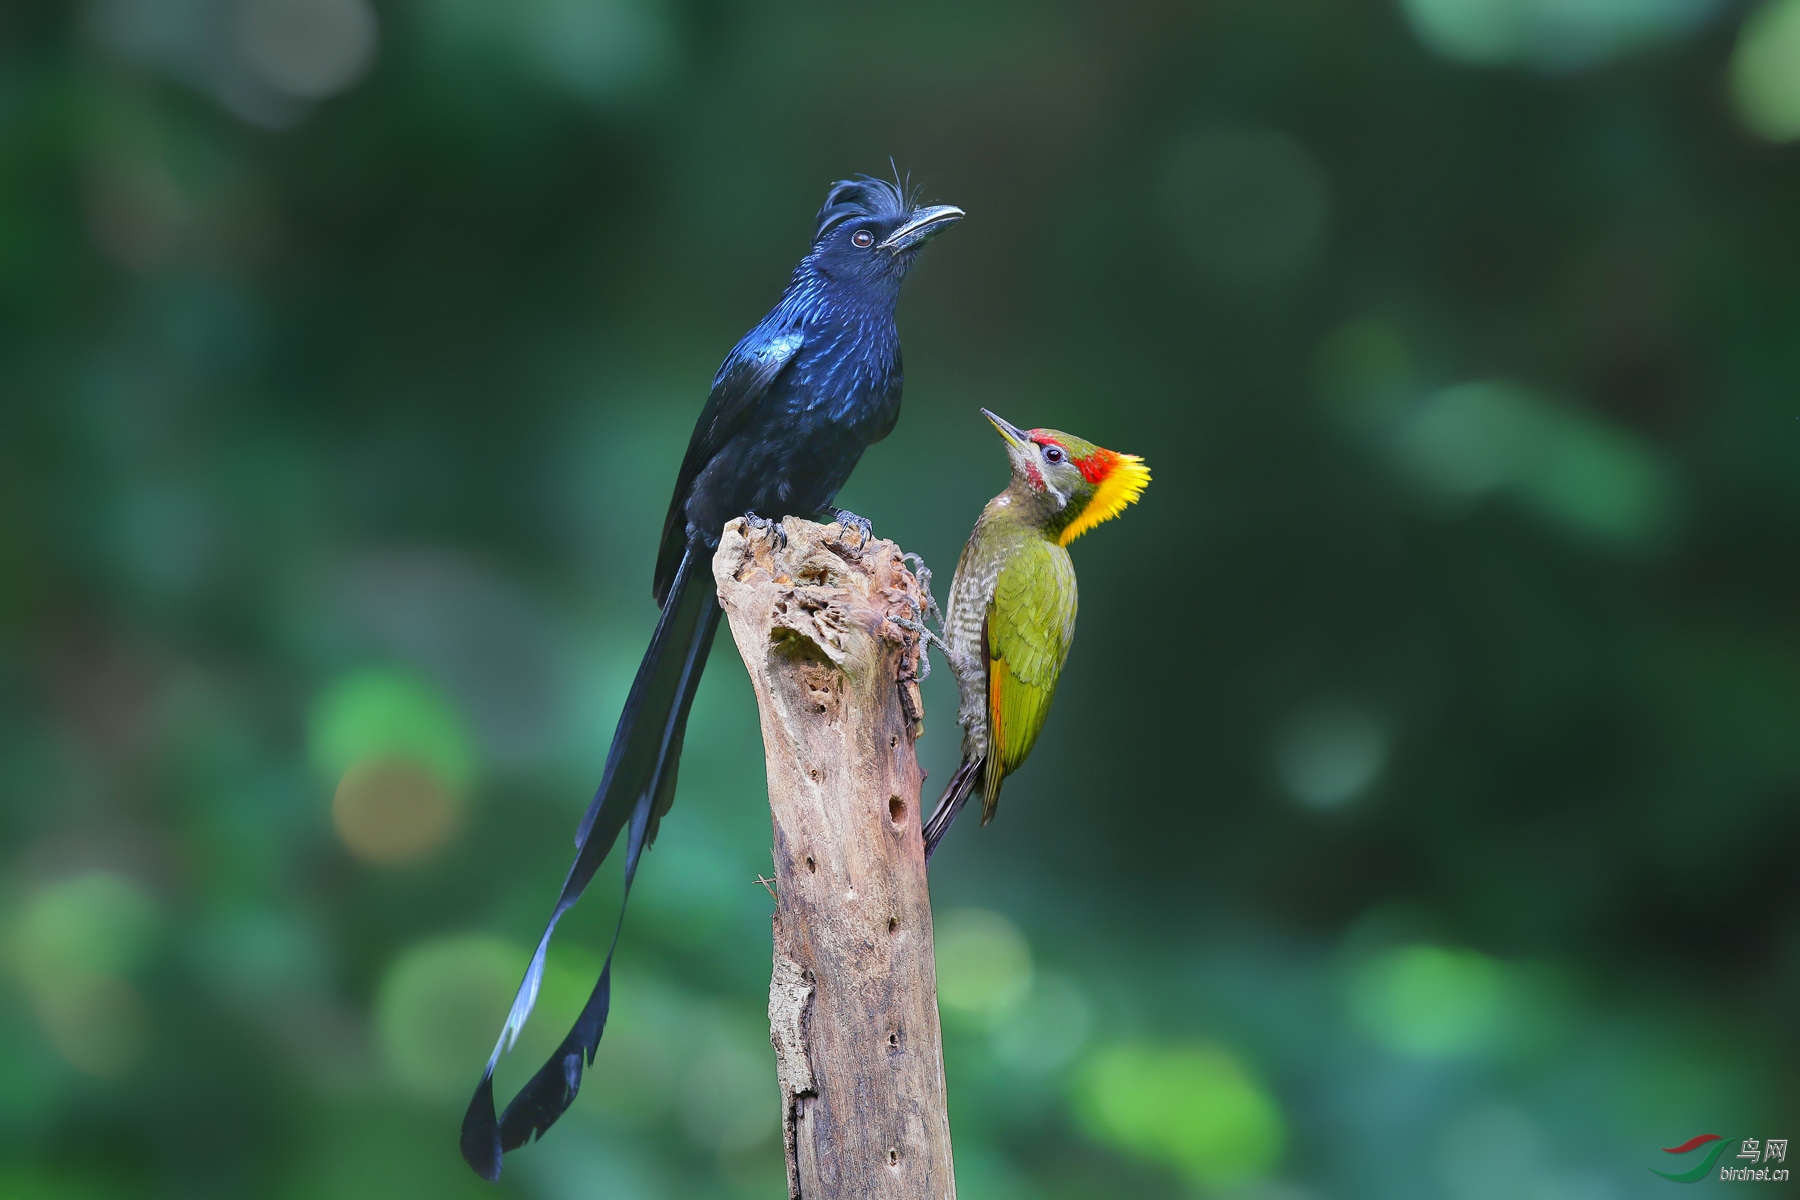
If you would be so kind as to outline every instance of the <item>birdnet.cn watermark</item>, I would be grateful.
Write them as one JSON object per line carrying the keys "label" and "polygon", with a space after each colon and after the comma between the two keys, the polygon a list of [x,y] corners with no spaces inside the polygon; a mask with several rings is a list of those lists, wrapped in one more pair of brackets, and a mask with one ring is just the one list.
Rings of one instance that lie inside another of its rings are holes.
{"label": "birdnet.cn watermark", "polygon": [[1756,1138],[1728,1139],[1716,1134],[1701,1134],[1677,1146],[1662,1148],[1665,1154],[1683,1157],[1683,1169],[1667,1171],[1650,1168],[1652,1172],[1673,1182],[1690,1183],[1706,1178],[1738,1182],[1784,1182],[1789,1180],[1789,1172],[1785,1165],[1788,1146],[1788,1138]]}
{"label": "birdnet.cn watermark", "polygon": [[[1785,1162],[1788,1138],[1766,1138],[1760,1146],[1757,1138],[1744,1138],[1736,1158],[1753,1163]],[[1720,1166],[1718,1176],[1720,1180],[1785,1182],[1790,1177],[1786,1167],[1772,1167],[1765,1165],[1732,1165],[1728,1163]]]}

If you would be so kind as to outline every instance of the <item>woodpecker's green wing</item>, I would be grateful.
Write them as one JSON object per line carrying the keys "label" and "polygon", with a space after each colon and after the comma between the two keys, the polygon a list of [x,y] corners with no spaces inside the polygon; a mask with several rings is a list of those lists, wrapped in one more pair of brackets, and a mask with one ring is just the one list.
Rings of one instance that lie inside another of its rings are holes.
{"label": "woodpecker's green wing", "polygon": [[983,824],[992,819],[1002,780],[1026,760],[1043,726],[1073,637],[1077,605],[1076,577],[1068,551],[1050,541],[1035,537],[1024,542],[1001,569],[987,613],[985,636],[988,661],[989,755],[985,775]]}

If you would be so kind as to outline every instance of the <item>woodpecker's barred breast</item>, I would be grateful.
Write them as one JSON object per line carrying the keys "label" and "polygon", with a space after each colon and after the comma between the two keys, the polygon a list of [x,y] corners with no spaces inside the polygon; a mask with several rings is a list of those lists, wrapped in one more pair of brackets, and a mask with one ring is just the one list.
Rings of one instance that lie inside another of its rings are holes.
{"label": "woodpecker's barred breast", "polygon": [[[1025,542],[1040,542],[1034,549],[1048,568],[1041,583],[1049,585],[1048,607],[1066,614],[1056,648],[1047,647],[1059,673],[1072,637],[1077,600],[1076,576],[1068,551],[1036,529],[1006,519],[1004,511],[1015,499],[1007,492],[987,504],[959,560],[953,581],[944,622],[946,640],[959,689],[958,723],[963,729],[962,756],[965,761],[990,758],[989,721],[990,716],[988,621],[1001,574],[1008,565],[1019,561]],[[1054,677],[1047,683],[1054,690]]]}

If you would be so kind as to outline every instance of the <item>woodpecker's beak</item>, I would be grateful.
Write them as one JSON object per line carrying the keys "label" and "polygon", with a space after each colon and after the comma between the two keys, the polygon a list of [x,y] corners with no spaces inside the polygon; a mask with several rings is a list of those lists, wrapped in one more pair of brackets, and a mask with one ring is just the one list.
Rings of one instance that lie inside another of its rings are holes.
{"label": "woodpecker's beak", "polygon": [[1028,450],[1032,444],[1027,434],[992,412],[984,408],[980,410],[994,426],[1008,444],[1009,450],[1022,451]]}
{"label": "woodpecker's beak", "polygon": [[916,210],[877,247],[896,253],[917,246],[939,233],[965,216],[964,210],[951,205],[932,205]]}

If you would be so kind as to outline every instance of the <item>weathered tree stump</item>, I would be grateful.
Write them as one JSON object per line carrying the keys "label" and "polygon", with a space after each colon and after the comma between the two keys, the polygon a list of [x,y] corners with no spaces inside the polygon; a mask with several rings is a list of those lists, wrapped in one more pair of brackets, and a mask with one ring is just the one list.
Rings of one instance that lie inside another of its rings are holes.
{"label": "weathered tree stump", "polygon": [[777,1055],[790,1200],[952,1200],[955,1196],[920,809],[921,776],[913,746],[923,718],[914,674],[919,656],[915,637],[888,618],[916,619],[917,586],[894,544],[789,517],[779,533],[734,521],[726,527],[713,564],[719,595],[757,696],[765,749],[777,901],[770,1007],[771,1036]]}

